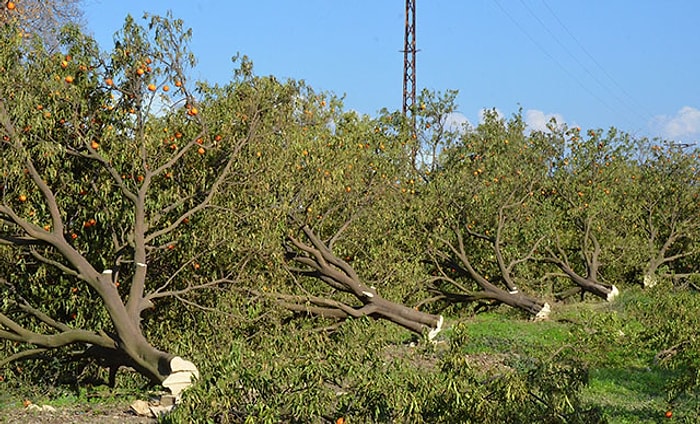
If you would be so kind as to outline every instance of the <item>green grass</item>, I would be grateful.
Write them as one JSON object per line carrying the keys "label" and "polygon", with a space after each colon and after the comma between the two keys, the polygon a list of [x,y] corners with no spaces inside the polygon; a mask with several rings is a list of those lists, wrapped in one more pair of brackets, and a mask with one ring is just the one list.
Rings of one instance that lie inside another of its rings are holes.
{"label": "green grass", "polygon": [[570,343],[571,337],[569,326],[553,321],[536,322],[525,320],[514,320],[496,313],[480,314],[468,322],[463,323],[467,330],[468,343],[463,346],[464,354],[497,353],[517,352],[521,354],[533,354],[544,351],[553,351]]}
{"label": "green grass", "polygon": [[[686,396],[669,403],[666,387],[678,374],[654,365],[654,351],[644,349],[637,343],[644,328],[624,308],[629,301],[623,298],[620,302],[611,304],[598,303],[590,304],[585,303],[562,307],[553,314],[553,320],[542,322],[516,320],[498,313],[486,313],[459,324],[465,334],[467,342],[463,342],[462,351],[465,355],[482,355],[487,354],[511,357],[535,356],[540,358],[556,354],[569,355],[582,361],[589,367],[589,384],[582,392],[582,401],[587,407],[599,407],[610,424],[637,424],[667,422],[697,423],[700,404],[697,398]],[[673,417],[670,421],[664,416],[667,410],[673,410]],[[635,301],[639,300],[640,294],[635,292],[629,296]]]}
{"label": "green grass", "polygon": [[672,408],[677,420],[683,417],[683,410],[673,409],[666,399],[664,388],[667,381],[674,376],[670,372],[656,368],[642,368],[630,367],[628,368],[592,369],[590,375],[590,382],[588,387],[584,389],[583,396],[584,402],[590,405],[599,406],[604,412],[610,423],[628,424],[658,423],[661,418],[665,419],[664,413]]}

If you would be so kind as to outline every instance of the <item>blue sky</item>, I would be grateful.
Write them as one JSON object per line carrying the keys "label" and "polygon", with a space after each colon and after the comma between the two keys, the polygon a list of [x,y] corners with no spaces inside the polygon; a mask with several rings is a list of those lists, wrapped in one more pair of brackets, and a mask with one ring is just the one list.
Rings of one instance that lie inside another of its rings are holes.
{"label": "blue sky", "polygon": [[[660,137],[691,143],[700,143],[700,29],[696,22],[700,13],[698,0],[585,0],[415,0],[417,12],[417,89],[437,90],[458,89],[459,117],[476,125],[483,108],[495,108],[507,116],[522,108],[531,128],[539,128],[551,117],[585,129],[616,127],[637,136]],[[147,1],[84,0],[87,26],[104,48],[111,48],[112,38],[128,13],[140,18],[144,12],[163,14],[169,10],[194,30],[192,48],[199,61],[194,77],[222,84],[231,78],[233,67],[230,58],[239,52],[253,59],[256,74],[305,80],[311,87],[345,96],[346,107],[374,116],[383,106],[393,111],[402,107],[404,0],[255,0],[161,0]]]}

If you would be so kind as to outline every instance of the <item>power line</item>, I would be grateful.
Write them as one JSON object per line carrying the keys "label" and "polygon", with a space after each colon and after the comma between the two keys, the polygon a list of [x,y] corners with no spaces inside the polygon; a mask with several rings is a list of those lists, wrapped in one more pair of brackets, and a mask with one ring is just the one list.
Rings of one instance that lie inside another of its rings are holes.
{"label": "power line", "polygon": [[566,74],[580,86],[585,91],[592,97],[598,101],[612,112],[615,112],[615,109],[611,107],[608,103],[593,92],[578,78],[573,74],[559,61],[542,46],[519,22],[503,7],[499,0],[495,0],[495,2],[500,9],[519,30],[547,57],[553,62]]}
{"label": "power line", "polygon": [[635,107],[641,109],[644,114],[643,118],[648,120],[652,118],[652,114],[641,104],[635,100],[635,98],[628,93],[606,69],[596,59],[585,47],[573,33],[569,29],[549,5],[546,0],[541,0],[545,7],[558,23],[575,43],[578,47],[612,83],[624,95],[633,103]]}
{"label": "power line", "polygon": [[[612,112],[620,112],[611,106],[608,102],[598,95],[587,85],[579,78],[575,75],[534,38],[522,24],[509,13],[499,0],[495,0],[496,4],[507,17],[541,52],[553,62],[580,87],[593,98],[606,108]],[[651,121],[651,114],[647,113],[643,114],[627,103],[604,84],[600,79],[595,77],[591,71],[567,49],[559,39],[547,26],[527,5],[523,3],[528,12],[545,28],[552,38],[569,53],[580,66],[607,92],[635,116],[645,122]],[[639,125],[626,112],[623,117],[633,128]],[[631,95],[625,93],[631,100]],[[599,63],[598,68],[603,68]]]}
{"label": "power line", "polygon": [[583,62],[579,60],[577,56],[572,53],[571,49],[567,48],[559,38],[527,4],[524,0],[520,0],[520,2],[528,12],[552,38],[578,65],[587,74],[601,87],[611,95],[630,112],[643,120],[649,120],[650,118],[639,113],[636,108],[633,107],[622,98],[616,94],[613,90],[597,77]]}

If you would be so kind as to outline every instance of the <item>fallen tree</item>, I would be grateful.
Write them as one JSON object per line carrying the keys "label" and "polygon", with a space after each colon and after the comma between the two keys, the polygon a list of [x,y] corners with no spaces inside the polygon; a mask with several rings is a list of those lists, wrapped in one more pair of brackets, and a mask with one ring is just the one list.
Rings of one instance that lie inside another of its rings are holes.
{"label": "fallen tree", "polygon": [[314,278],[323,282],[338,292],[350,294],[359,304],[353,305],[344,301],[309,295],[275,295],[280,305],[290,310],[339,319],[344,319],[350,317],[357,318],[366,316],[390,321],[418,334],[427,333],[429,339],[433,339],[441,330],[443,325],[443,317],[426,313],[399,303],[388,300],[382,297],[375,288],[364,283],[350,264],[332,253],[333,242],[342,231],[342,227],[328,242],[323,240],[307,225],[303,225],[298,236],[287,236],[287,258],[289,271],[297,275]]}

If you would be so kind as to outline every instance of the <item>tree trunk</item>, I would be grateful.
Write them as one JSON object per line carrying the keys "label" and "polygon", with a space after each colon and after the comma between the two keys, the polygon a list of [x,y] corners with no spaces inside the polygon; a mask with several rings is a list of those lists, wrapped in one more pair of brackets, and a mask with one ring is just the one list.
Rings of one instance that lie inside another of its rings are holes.
{"label": "tree trunk", "polygon": [[335,300],[309,296],[276,295],[282,305],[291,310],[338,318],[367,316],[379,319],[386,319],[418,334],[428,331],[428,338],[433,339],[442,329],[443,317],[426,313],[386,299],[380,296],[375,288],[366,285],[351,266],[332,252],[331,247],[318,237],[307,224],[300,229],[310,244],[306,244],[299,239],[290,236],[287,256],[288,261],[302,265],[302,268],[289,268],[290,272],[315,278],[335,289],[352,295],[363,304],[358,308]]}
{"label": "tree trunk", "polygon": [[613,284],[609,287],[599,283],[594,278],[584,277],[578,274],[566,263],[556,258],[546,258],[545,262],[553,263],[563,271],[571,281],[583,290],[608,301],[614,300],[619,294],[619,290]]}

